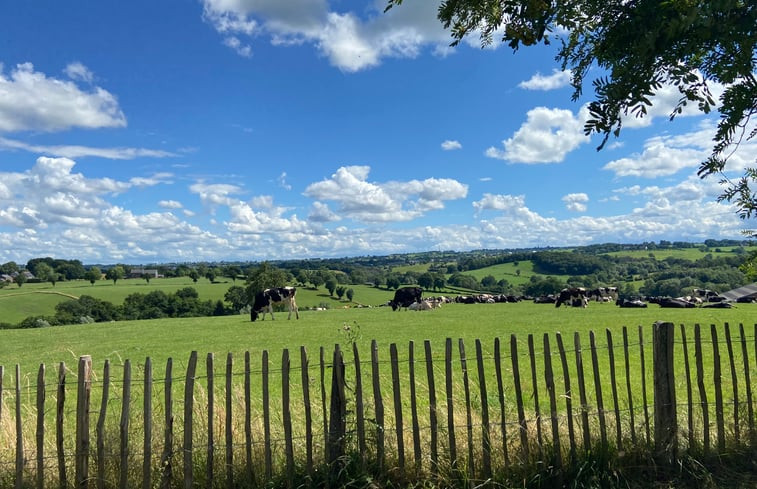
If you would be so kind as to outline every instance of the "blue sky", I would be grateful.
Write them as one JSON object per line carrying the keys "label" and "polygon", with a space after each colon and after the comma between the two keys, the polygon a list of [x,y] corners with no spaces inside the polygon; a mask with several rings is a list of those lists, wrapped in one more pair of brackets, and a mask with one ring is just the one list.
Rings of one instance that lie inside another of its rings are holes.
{"label": "blue sky", "polygon": [[[717,116],[686,112],[670,123],[669,115],[679,96],[668,86],[659,93],[646,119],[627,119],[622,135],[598,153],[599,137],[584,137],[582,129],[592,88],[587,84],[584,99],[573,102],[567,74],[559,71],[553,47],[481,49],[477,37],[453,49],[435,16],[438,3],[412,0],[384,15],[384,3],[330,0],[139,0],[128,2],[22,2],[0,8],[0,263],[49,256],[92,263],[148,263],[229,260],[253,260],[374,255],[419,251],[585,245],[593,243],[742,238],[740,231],[751,226],[715,198],[721,191],[716,177],[700,181],[695,172],[709,151]],[[744,144],[731,160],[728,175],[736,177],[757,154],[754,144]]]}

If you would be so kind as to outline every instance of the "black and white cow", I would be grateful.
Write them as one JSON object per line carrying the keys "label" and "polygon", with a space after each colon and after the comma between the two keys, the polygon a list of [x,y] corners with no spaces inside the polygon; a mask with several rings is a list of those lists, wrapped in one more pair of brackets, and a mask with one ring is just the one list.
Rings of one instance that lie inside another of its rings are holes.
{"label": "black and white cow", "polygon": [[586,294],[586,289],[582,287],[572,287],[561,290],[555,301],[555,307],[559,308],[563,304],[575,307],[586,307],[588,302]]}
{"label": "black and white cow", "polygon": [[298,309],[295,300],[296,288],[292,287],[279,287],[267,289],[256,294],[254,299],[253,306],[251,310],[251,321],[255,321],[262,312],[262,320],[264,320],[266,313],[270,313],[272,321],[274,319],[273,312],[273,306],[277,304],[286,304],[289,311],[288,319],[291,319],[292,310],[294,311],[297,319],[299,319]]}
{"label": "black and white cow", "polygon": [[422,296],[422,289],[419,287],[403,287],[396,290],[394,297],[389,303],[393,310],[395,311],[403,307],[407,308],[412,304],[416,302],[421,302]]}

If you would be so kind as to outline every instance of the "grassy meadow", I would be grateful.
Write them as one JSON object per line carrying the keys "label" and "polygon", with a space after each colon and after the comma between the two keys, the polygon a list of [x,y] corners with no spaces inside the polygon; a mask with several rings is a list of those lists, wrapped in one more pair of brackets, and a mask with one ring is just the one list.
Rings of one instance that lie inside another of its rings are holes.
{"label": "grassy meadow", "polygon": [[703,325],[705,338],[709,338],[709,324],[720,326],[727,322],[732,326],[732,335],[737,335],[739,323],[744,323],[748,337],[754,337],[753,325],[757,322],[757,304],[740,304],[731,309],[662,309],[652,303],[648,309],[621,309],[610,303],[591,303],[588,308],[556,308],[552,305],[523,302],[515,304],[448,304],[437,310],[419,312],[407,311],[394,312],[388,307],[334,309],[322,311],[301,311],[299,320],[287,320],[287,312],[277,312],[275,320],[250,322],[249,316],[234,316],[113,322],[34,329],[0,330],[0,364],[5,366],[7,376],[15,364],[19,364],[24,375],[32,375],[43,362],[51,368],[62,361],[73,366],[80,355],[92,355],[94,365],[102,365],[105,359],[120,365],[126,358],[138,364],[150,357],[155,365],[163,365],[169,356],[182,365],[194,349],[202,356],[212,352],[220,358],[230,352],[239,359],[248,350],[255,356],[265,349],[276,359],[286,347],[294,352],[304,345],[313,356],[322,345],[330,352],[335,344],[348,345],[353,339],[366,356],[372,339],[384,350],[393,342],[404,353],[410,340],[420,348],[424,340],[430,340],[436,352],[443,352],[445,338],[463,339],[472,350],[476,338],[481,340],[487,353],[491,353],[494,338],[499,337],[508,345],[510,335],[515,334],[521,345],[525,345],[528,334],[534,334],[539,351],[543,333],[561,332],[566,342],[572,344],[572,334],[578,331],[588,346],[588,331],[595,331],[598,344],[606,345],[605,329],[612,331],[616,345],[621,344],[622,326],[628,326],[631,343],[638,343],[638,326],[642,325],[646,343],[651,339],[651,325],[656,321],[669,321],[691,327],[697,323]]}
{"label": "grassy meadow", "polygon": [[[144,279],[121,279],[115,284],[111,281],[101,280],[92,285],[88,281],[78,280],[67,282],[58,282],[54,287],[49,283],[26,283],[20,288],[14,285],[0,289],[0,322],[15,324],[30,316],[47,315],[55,315],[55,305],[62,301],[77,299],[83,295],[87,295],[116,304],[121,304],[128,295],[135,293],[146,294],[154,290],[161,290],[167,293],[171,293],[185,287],[191,287],[198,291],[200,300],[223,300],[225,294],[232,285],[244,286],[244,281],[221,280],[211,283],[206,279],[202,279],[195,283],[188,277],[152,279],[148,284]],[[343,307],[350,304],[345,297],[341,301],[335,296],[331,297],[324,286],[317,289],[298,287],[297,304],[302,308],[313,308],[325,304],[333,308]],[[384,303],[392,298],[394,292],[369,286],[357,285],[349,285],[355,292],[352,305],[360,304],[373,305]]]}
{"label": "grassy meadow", "polygon": [[[310,385],[315,427],[323,426],[320,414],[319,351],[322,347],[328,364],[335,344],[340,344],[345,352],[348,386],[354,386],[354,367],[350,343],[354,341],[360,351],[367,416],[372,417],[371,339],[377,341],[380,364],[380,380],[386,410],[387,452],[391,458],[395,455],[392,367],[390,363],[390,344],[397,344],[402,405],[408,411],[408,344],[415,343],[415,366],[422,426],[427,426],[428,401],[423,344],[428,339],[432,349],[440,414],[446,409],[444,365],[446,339],[451,338],[454,385],[455,425],[459,427],[459,453],[465,453],[464,428],[466,424],[464,402],[469,386],[463,384],[459,339],[465,346],[475,427],[481,423],[478,412],[482,402],[478,388],[476,340],[480,339],[493,426],[497,426],[494,356],[495,337],[501,339],[505,402],[504,415],[511,425],[517,419],[510,342],[511,335],[517,336],[518,364],[532,443],[538,421],[534,411],[535,393],[540,398],[542,422],[546,435],[549,400],[545,382],[544,334],[548,332],[560,411],[566,407],[555,333],[561,332],[567,352],[570,374],[576,388],[576,368],[573,332],[580,333],[593,437],[597,437],[596,399],[592,371],[592,353],[597,354],[609,436],[614,437],[613,409],[610,386],[618,385],[623,435],[627,443],[632,433],[643,439],[644,427],[642,403],[639,325],[644,335],[646,394],[652,404],[652,325],[656,320],[676,323],[676,386],[682,425],[686,410],[686,389],[679,324],[687,325],[689,361],[694,363],[693,325],[702,324],[703,364],[708,380],[714,375],[710,325],[716,325],[720,347],[723,388],[727,401],[732,398],[723,324],[730,323],[742,400],[745,392],[739,325],[744,323],[748,358],[752,378],[757,378],[754,325],[757,321],[757,304],[741,304],[732,309],[662,309],[652,304],[648,309],[621,309],[610,303],[591,303],[588,308],[556,308],[552,305],[526,302],[514,304],[447,304],[432,312],[393,311],[388,307],[358,308],[334,308],[322,311],[302,311],[299,320],[287,320],[285,311],[276,313],[276,319],[253,322],[246,316],[129,321],[19,330],[0,330],[0,366],[4,367],[2,402],[13,411],[15,364],[20,367],[22,409],[27,415],[25,438],[34,439],[34,395],[40,363],[46,365],[47,391],[53,388],[60,361],[66,363],[69,394],[75,397],[76,365],[80,355],[91,355],[94,369],[93,406],[99,406],[104,360],[110,360],[113,389],[108,407],[112,435],[107,442],[116,453],[118,428],[120,381],[127,359],[133,373],[132,409],[136,412],[141,404],[140,395],[146,357],[151,358],[156,385],[153,394],[156,412],[162,412],[162,386],[167,358],[172,358],[176,416],[182,417],[181,392],[191,351],[198,351],[195,395],[196,447],[204,447],[206,430],[203,426],[207,403],[205,359],[209,352],[215,354],[216,400],[223,400],[223,377],[227,353],[234,358],[234,437],[238,445],[243,438],[242,414],[244,354],[250,352],[252,381],[253,430],[258,441],[264,436],[261,408],[262,402],[261,358],[265,349],[269,353],[270,394],[274,409],[273,438],[280,440],[282,427],[276,410],[281,397],[281,361],[283,349],[289,349],[293,371],[290,375],[296,437],[303,438],[299,348],[305,346],[310,358]],[[0,439],[12,440],[14,431],[13,417],[5,414],[0,421]],[[629,376],[625,376],[622,332],[625,325],[629,334]],[[635,422],[628,418],[629,403],[625,390],[627,377],[633,388]],[[140,422],[135,418],[129,430],[134,443],[141,439]],[[616,385],[610,381],[609,352],[615,354]],[[12,447],[0,445],[0,463],[5,453],[9,467],[13,454]],[[699,434],[703,425],[695,399],[694,427]],[[733,418],[733,403],[726,402],[724,413],[728,424]],[[52,399],[47,409],[47,426],[54,426]],[[515,431],[510,431],[511,450],[516,454],[518,443]],[[714,386],[711,380],[706,381],[706,391],[712,403]],[[215,433],[223,432],[223,418],[219,411]],[[606,329],[612,333],[614,349],[608,349]],[[326,392],[329,396],[331,369],[326,370]],[[529,356],[529,335],[533,335],[534,357]],[[533,379],[529,368],[532,357],[537,376]],[[284,466],[279,450],[273,463]],[[428,447],[428,432],[423,427],[423,444]],[[408,451],[412,440],[405,433],[405,446]],[[136,468],[131,476],[136,486],[139,475]],[[590,350],[590,337],[595,339],[596,350]],[[564,433],[566,417],[561,417],[560,428]],[[243,460],[240,447],[234,460]],[[218,474],[222,468],[218,450]],[[498,446],[495,432],[492,446]],[[532,381],[539,385],[534,393]]]}

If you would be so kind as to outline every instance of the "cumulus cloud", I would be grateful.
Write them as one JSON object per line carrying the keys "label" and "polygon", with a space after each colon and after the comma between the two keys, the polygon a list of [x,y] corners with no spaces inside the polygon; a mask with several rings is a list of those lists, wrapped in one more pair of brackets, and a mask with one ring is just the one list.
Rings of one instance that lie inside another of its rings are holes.
{"label": "cumulus cloud", "polygon": [[460,142],[455,140],[446,140],[441,143],[441,148],[446,151],[456,150],[462,148],[462,146]]}
{"label": "cumulus cloud", "polygon": [[485,153],[488,157],[504,160],[513,163],[526,163],[530,164],[545,163],[558,163],[563,161],[567,153],[589,141],[589,137],[583,134],[583,126],[588,113],[585,107],[580,110],[578,117],[569,110],[538,107],[528,112],[526,121],[515,133],[512,137],[503,141],[504,150],[493,147],[488,148]]}
{"label": "cumulus cloud", "polygon": [[[682,170],[696,167],[710,154],[712,138],[715,132],[714,125],[709,121],[705,121],[694,131],[678,135],[655,136],[645,141],[642,152],[608,162],[602,169],[614,172],[617,177],[632,177],[653,178],[675,174]],[[753,148],[742,149],[742,157],[744,152],[757,156]]]}
{"label": "cumulus cloud", "polygon": [[315,222],[332,222],[341,220],[338,214],[331,211],[327,204],[317,201],[312,204],[310,213],[308,217],[309,220]]}
{"label": "cumulus cloud", "polygon": [[554,69],[551,75],[542,75],[541,73],[537,73],[528,80],[521,82],[518,86],[523,89],[530,90],[535,90],[546,91],[561,88],[570,84],[571,77],[571,73],[570,69],[565,71]]}
{"label": "cumulus cloud", "polygon": [[[651,105],[646,108],[646,114],[628,114],[622,117],[623,128],[638,128],[650,126],[656,118],[660,118],[669,119],[682,96],[678,88],[672,85],[663,85],[650,99]],[[680,114],[676,114],[676,118],[695,116],[699,116],[702,114],[696,103],[689,102],[682,110]],[[716,103],[719,104],[719,99],[723,92],[725,87],[721,84],[715,82],[709,81],[707,85]],[[699,75],[700,83],[702,79]]]}
{"label": "cumulus cloud", "polygon": [[[49,78],[43,73],[35,71],[32,63],[24,63],[16,66],[7,76],[0,70],[0,132],[35,131],[53,132],[74,128],[84,128],[88,129],[126,126],[126,119],[118,104],[116,97],[100,87],[93,87],[87,90],[83,90],[73,82]],[[71,71],[80,78],[89,72]]]}
{"label": "cumulus cloud", "polygon": [[414,180],[403,182],[392,181],[381,184],[368,182],[367,178],[371,167],[365,166],[340,167],[329,179],[309,185],[303,194],[320,201],[333,201],[338,204],[338,215],[360,221],[376,222],[408,221],[419,217],[429,211],[443,209],[444,201],[459,199],[466,196],[468,187],[454,180],[430,178],[422,181]]}
{"label": "cumulus cloud", "polygon": [[429,44],[437,46],[448,44],[448,36],[436,19],[436,4],[432,2],[413,2],[383,14],[383,4],[378,3],[358,11],[345,11],[340,4],[338,10],[325,0],[299,0],[284,2],[269,0],[256,1],[242,0],[203,0],[203,16],[223,37],[223,43],[244,56],[249,56],[253,48],[244,40],[267,36],[273,45],[283,47],[295,45],[310,44],[334,66],[346,72],[354,72],[376,66],[385,58],[411,58],[417,56],[424,45]]}
{"label": "cumulus cloud", "polygon": [[[22,252],[17,245],[0,253],[3,259],[26,260],[34,256],[53,256],[112,262],[127,258],[132,260],[160,256],[164,259],[173,255],[178,259],[190,259],[195,251],[203,247],[218,249],[227,246],[223,239],[180,220],[170,212],[148,212],[140,214],[112,203],[115,196],[125,193],[137,186],[154,185],[165,181],[160,174],[123,181],[110,178],[91,178],[74,171],[75,162],[71,159],[40,157],[30,169],[24,172],[0,172],[0,181],[4,182],[0,190],[0,248],[21,239],[24,244]],[[172,208],[179,203],[165,200],[161,206]],[[12,193],[3,190],[6,186]]]}
{"label": "cumulus cloud", "polygon": [[562,197],[562,201],[565,202],[566,208],[571,211],[576,212],[586,212],[587,208],[586,204],[589,200],[588,194],[584,193],[572,193],[566,195]]}

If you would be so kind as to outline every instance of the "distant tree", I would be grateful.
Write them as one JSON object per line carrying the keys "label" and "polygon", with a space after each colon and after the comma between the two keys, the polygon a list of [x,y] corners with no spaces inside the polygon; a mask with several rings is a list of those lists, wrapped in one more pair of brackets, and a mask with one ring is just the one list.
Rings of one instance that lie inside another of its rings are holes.
{"label": "distant tree", "polygon": [[263,262],[260,266],[249,271],[246,282],[246,290],[251,300],[257,293],[269,288],[278,287],[282,287],[286,285],[288,278],[287,272],[274,266],[267,262]]}
{"label": "distant tree", "polygon": [[310,282],[313,286],[313,288],[317,290],[319,286],[324,284],[325,280],[321,274],[316,272],[314,272],[310,274],[309,280]]}
{"label": "distant tree", "polygon": [[354,291],[352,288],[348,288],[346,291],[346,296],[349,301],[352,302],[354,297]]}
{"label": "distant tree", "polygon": [[251,302],[246,291],[244,287],[234,285],[230,287],[227,291],[224,296],[224,300],[230,304],[233,310],[239,312],[246,306]]}
{"label": "distant tree", "polygon": [[116,284],[119,279],[123,279],[126,274],[124,269],[122,265],[117,265],[110,268],[106,273],[106,279],[112,280],[114,285]]}
{"label": "distant tree", "polygon": [[308,271],[306,270],[300,269],[295,275],[295,277],[298,283],[300,283],[304,285],[308,283],[310,280]]}
{"label": "distant tree", "polygon": [[332,276],[326,280],[325,286],[331,296],[333,296],[334,293],[337,286],[337,280]]}
{"label": "distant tree", "polygon": [[433,275],[433,287],[434,291],[443,289],[446,285],[446,280],[443,274],[436,273],[434,274]]}
{"label": "distant tree", "polygon": [[221,316],[226,315],[226,311],[223,303],[221,300],[217,300],[215,303],[212,316]]}
{"label": "distant tree", "polygon": [[484,288],[491,289],[497,282],[496,278],[492,275],[490,274],[488,275],[487,275],[481,279],[481,284]]}
{"label": "distant tree", "polygon": [[342,286],[337,286],[335,290],[337,297],[340,301],[342,299],[346,292],[346,288]]}
{"label": "distant tree", "polygon": [[208,268],[208,269],[205,274],[205,278],[207,278],[212,284],[215,280],[216,276],[216,269],[212,268]]}
{"label": "distant tree", "polygon": [[93,286],[96,281],[100,281],[102,277],[102,273],[99,267],[93,265],[90,269],[85,272],[84,278],[89,281]]}
{"label": "distant tree", "polygon": [[429,290],[433,288],[434,278],[431,273],[427,272],[422,274],[418,277],[418,284],[424,289]]}
{"label": "distant tree", "polygon": [[36,264],[36,272],[35,274],[38,279],[43,282],[50,281],[54,288],[57,279],[57,274],[50,265],[44,262],[40,262]]}
{"label": "distant tree", "polygon": [[237,265],[228,265],[223,268],[223,276],[225,276],[232,279],[232,281],[234,284],[237,278],[242,274],[241,268]]}
{"label": "distant tree", "polygon": [[388,276],[386,280],[386,285],[388,289],[398,289],[401,283],[398,277],[394,276]]}
{"label": "distant tree", "polygon": [[188,275],[193,281],[196,284],[200,277],[201,276],[198,270],[193,268],[189,270]]}
{"label": "distant tree", "polygon": [[27,282],[27,277],[23,272],[19,272],[14,278],[14,282],[18,285],[19,289],[23,284]]}
{"label": "distant tree", "polygon": [[142,276],[142,278],[146,280],[146,281],[149,286],[150,280],[152,275],[148,273],[143,273]]}
{"label": "distant tree", "polygon": [[18,273],[19,269],[19,266],[14,261],[10,261],[6,263],[1,265],[0,266],[0,273],[4,274],[11,275],[14,273]]}

